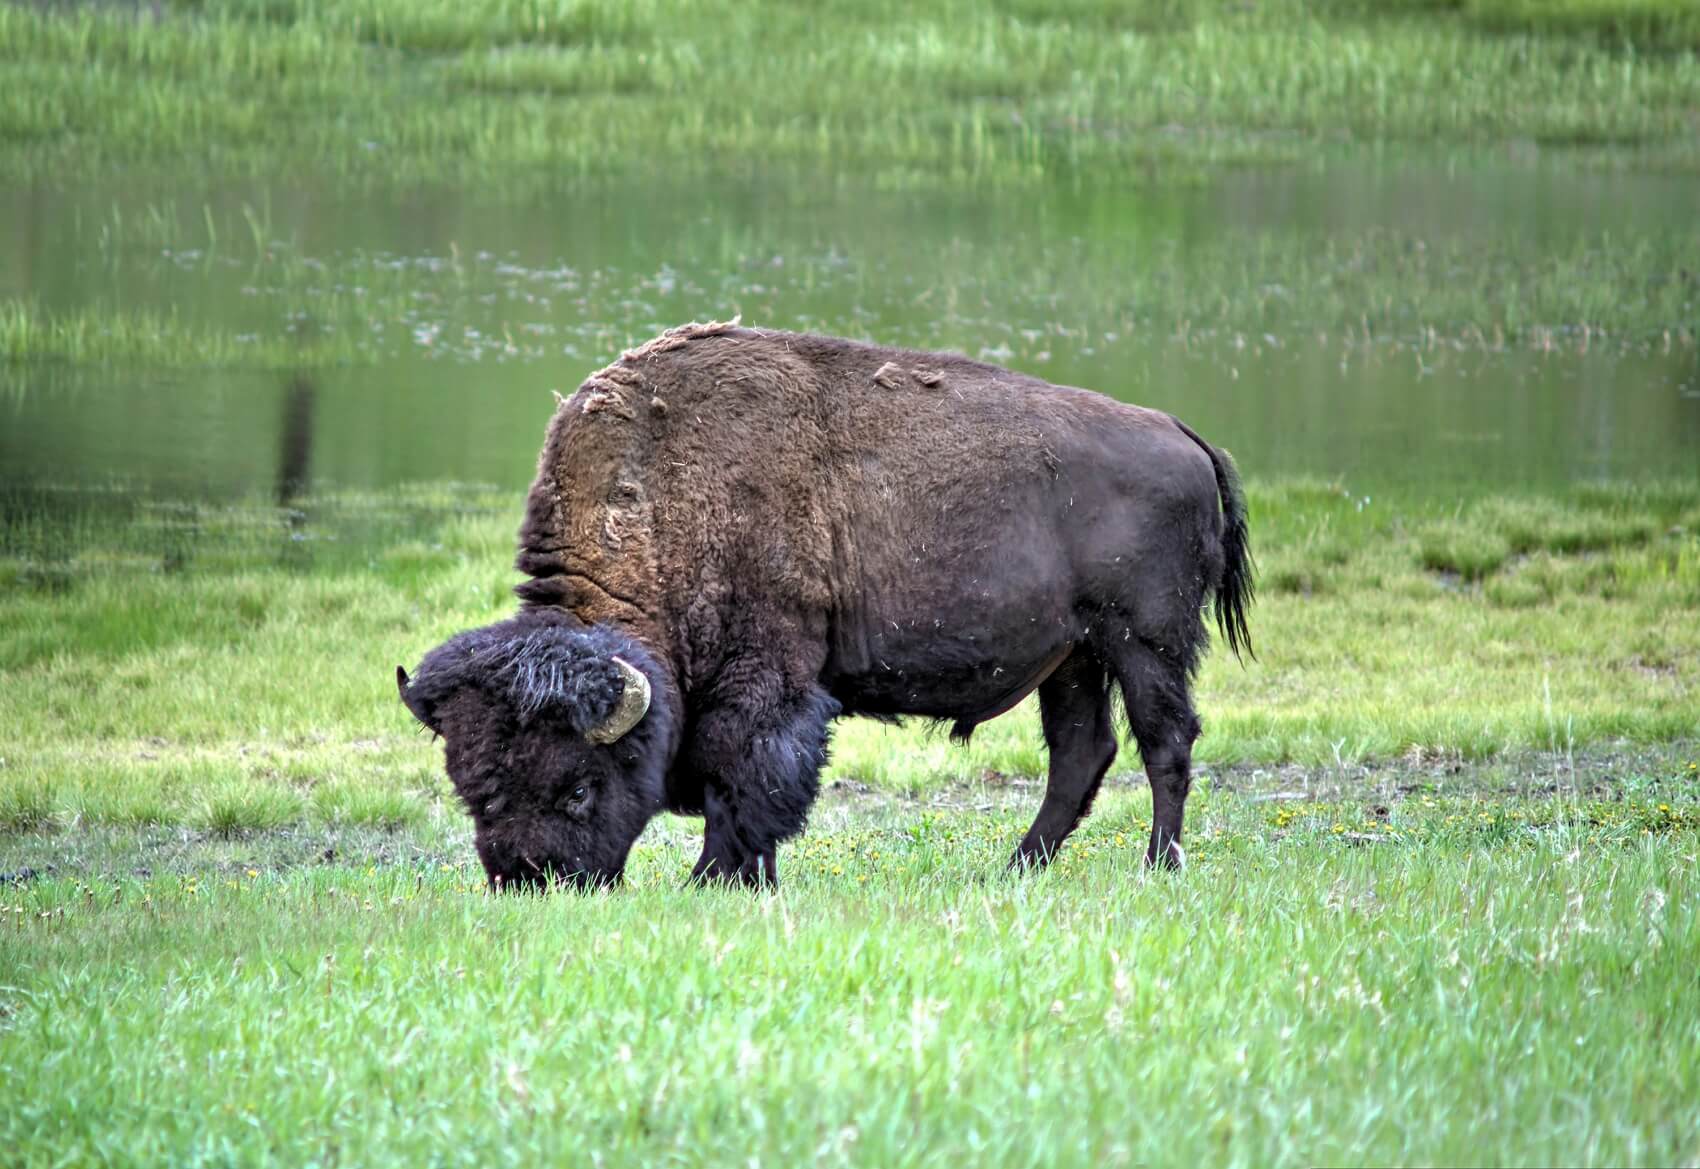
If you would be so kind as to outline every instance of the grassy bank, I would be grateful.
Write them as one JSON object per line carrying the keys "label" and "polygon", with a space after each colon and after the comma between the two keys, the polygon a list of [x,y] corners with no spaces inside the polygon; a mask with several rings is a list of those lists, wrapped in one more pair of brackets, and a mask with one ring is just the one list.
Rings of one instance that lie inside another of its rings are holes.
{"label": "grassy bank", "polygon": [[64,173],[117,165],[273,175],[304,163],[376,184],[438,177],[510,183],[529,171],[559,177],[664,167],[669,173],[792,166],[877,168],[891,184],[970,174],[1009,181],[1077,170],[1138,174],[1154,164],[1290,157],[1338,142],[1579,147],[1687,170],[1700,164],[1692,123],[1700,96],[1700,37],[1689,5],[1641,0],[1539,6],[1515,1],[1391,5],[1078,0],[1068,5],[939,0],[920,5],[840,3],[807,10],[775,3],[592,2],[287,0],[149,8],[0,5],[0,166],[14,173]]}
{"label": "grassy bank", "polygon": [[1432,777],[1408,797],[1207,787],[1195,795],[1196,859],[1182,879],[1143,874],[1135,832],[1149,800],[1117,785],[1058,870],[1017,879],[996,870],[1031,806],[1031,793],[976,787],[933,809],[831,793],[806,841],[787,853],[787,887],[774,897],[680,890],[695,843],[688,824],[663,823],[639,844],[631,889],[592,898],[485,898],[456,832],[261,834],[234,841],[135,830],[0,839],[0,861],[39,872],[0,891],[0,1073],[9,1087],[0,1127],[10,1163],[474,1164],[788,1164],[1073,1166],[1203,1160],[1223,1164],[1497,1163],[1672,1164],[1700,1153],[1697,998],[1700,815],[1691,769],[1628,770],[1595,795],[1533,798],[1469,774]]}
{"label": "grassy bank", "polygon": [[1359,11],[1438,14],[1458,19],[1480,29],[1501,34],[1566,34],[1584,37],[1621,50],[1643,53],[1700,51],[1700,6],[1680,0],[1359,0]]}
{"label": "grassy bank", "polygon": [[[419,735],[395,698],[392,673],[453,632],[512,611],[510,556],[518,499],[446,485],[412,493],[306,501],[288,510],[142,504],[119,526],[97,498],[80,521],[66,522],[67,501],[36,500],[37,520],[8,524],[0,567],[0,724],[7,728],[0,779],[0,825],[177,824],[222,831],[300,823],[417,824],[446,798],[439,749]],[[1253,522],[1263,581],[1253,627],[1261,659],[1246,669],[1217,652],[1199,679],[1207,730],[1197,749],[1203,761],[1340,765],[1397,758],[1481,758],[1532,750],[1562,754],[1620,740],[1649,743],[1700,740],[1700,628],[1672,617],[1700,607],[1700,486],[1689,484],[1581,489],[1567,496],[1485,500],[1463,508],[1364,500],[1330,485],[1297,481],[1253,488]],[[837,733],[832,775],[904,792],[983,772],[1031,776],[1043,770],[1043,753],[1030,708],[982,728],[967,752],[926,731],[848,722]],[[1138,768],[1131,750],[1117,767]]]}

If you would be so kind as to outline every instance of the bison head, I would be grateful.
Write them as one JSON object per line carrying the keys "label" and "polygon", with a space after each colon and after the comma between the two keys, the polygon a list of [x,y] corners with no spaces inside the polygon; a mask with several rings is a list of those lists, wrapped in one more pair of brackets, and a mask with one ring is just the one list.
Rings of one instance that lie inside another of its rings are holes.
{"label": "bison head", "polygon": [[631,845],[664,803],[664,778],[675,743],[674,703],[664,674],[638,642],[608,626],[585,626],[558,612],[534,611],[494,625],[462,633],[428,654],[412,679],[398,666],[397,678],[402,700],[421,723],[444,738],[447,770],[475,825],[476,846],[493,887],[544,891],[558,882],[593,888],[620,880]]}

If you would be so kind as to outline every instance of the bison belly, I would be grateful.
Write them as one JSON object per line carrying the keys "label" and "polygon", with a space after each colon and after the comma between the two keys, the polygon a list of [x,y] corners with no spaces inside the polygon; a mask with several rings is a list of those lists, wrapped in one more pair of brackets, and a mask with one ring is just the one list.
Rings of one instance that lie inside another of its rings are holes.
{"label": "bison belly", "polygon": [[1005,530],[995,543],[950,547],[904,558],[908,563],[884,580],[864,582],[855,614],[844,616],[834,638],[837,648],[826,672],[829,689],[851,714],[935,716],[972,724],[995,716],[1024,697],[1057,666],[1080,636],[1073,603],[1078,588],[1062,546],[1037,523]]}

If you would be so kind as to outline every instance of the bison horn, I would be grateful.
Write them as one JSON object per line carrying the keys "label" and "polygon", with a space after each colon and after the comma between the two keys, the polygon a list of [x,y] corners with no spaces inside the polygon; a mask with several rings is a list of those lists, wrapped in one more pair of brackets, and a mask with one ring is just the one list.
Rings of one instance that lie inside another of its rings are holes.
{"label": "bison horn", "polygon": [[585,739],[599,745],[611,744],[625,735],[643,718],[649,707],[651,699],[651,684],[644,674],[622,658],[616,656],[611,659],[622,674],[624,683],[619,701],[613,713],[601,724],[585,732]]}

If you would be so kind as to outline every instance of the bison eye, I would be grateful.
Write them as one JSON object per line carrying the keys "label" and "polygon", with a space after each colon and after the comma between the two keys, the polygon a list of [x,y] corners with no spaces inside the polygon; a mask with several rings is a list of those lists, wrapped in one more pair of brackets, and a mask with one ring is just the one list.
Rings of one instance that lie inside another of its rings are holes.
{"label": "bison eye", "polygon": [[587,812],[590,802],[590,790],[588,784],[576,783],[557,799],[556,807],[570,816],[579,817]]}

